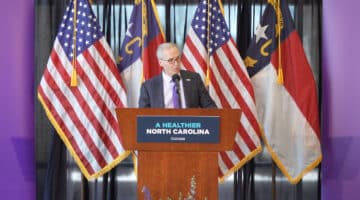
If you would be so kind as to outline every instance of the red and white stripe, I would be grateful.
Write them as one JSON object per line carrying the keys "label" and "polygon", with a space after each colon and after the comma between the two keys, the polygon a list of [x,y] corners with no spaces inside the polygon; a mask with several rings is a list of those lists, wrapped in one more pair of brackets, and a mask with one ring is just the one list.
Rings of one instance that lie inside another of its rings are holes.
{"label": "red and white stripe", "polygon": [[115,112],[115,107],[126,107],[126,92],[116,65],[110,48],[103,37],[77,56],[76,68],[77,74],[78,86],[74,87],[70,87],[71,73],[73,69],[72,63],[67,57],[62,47],[57,39],[56,40],[38,89],[38,95],[47,113],[49,118],[72,154],[86,177],[90,178],[99,176],[107,171],[128,154],[123,148],[120,135]]}
{"label": "red and white stripe", "polygon": [[247,71],[233,40],[231,39],[218,49],[209,58],[205,48],[193,30],[190,28],[185,44],[183,52],[182,63],[186,69],[198,72],[204,80],[208,62],[210,69],[210,78],[209,93],[219,108],[240,108],[243,112],[240,119],[240,126],[236,134],[234,149],[230,151],[219,153],[219,179],[221,180],[239,168],[245,163],[261,151],[261,144],[260,140],[261,132],[257,117],[253,89]]}

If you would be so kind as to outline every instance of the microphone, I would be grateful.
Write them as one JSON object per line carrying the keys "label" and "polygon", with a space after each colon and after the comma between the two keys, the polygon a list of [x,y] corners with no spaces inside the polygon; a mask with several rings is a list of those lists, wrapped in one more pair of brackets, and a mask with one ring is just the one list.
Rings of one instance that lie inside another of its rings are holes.
{"label": "microphone", "polygon": [[172,81],[174,81],[175,85],[176,92],[178,96],[178,100],[180,108],[181,108],[181,104],[182,106],[181,101],[180,88],[179,84],[180,80],[180,76],[178,74],[174,74],[172,77]]}
{"label": "microphone", "polygon": [[180,90],[179,86],[180,76],[178,74],[174,74],[172,77],[172,81],[174,81],[176,89],[177,94],[180,94]]}

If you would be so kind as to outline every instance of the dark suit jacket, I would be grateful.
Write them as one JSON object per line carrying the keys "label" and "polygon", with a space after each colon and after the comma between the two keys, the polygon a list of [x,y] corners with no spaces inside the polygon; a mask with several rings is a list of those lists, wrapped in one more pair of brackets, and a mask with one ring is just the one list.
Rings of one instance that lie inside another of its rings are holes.
{"label": "dark suit jacket", "polygon": [[[216,105],[209,95],[209,94],[204,85],[199,74],[198,73],[182,70],[181,69],[180,75],[183,82],[184,94],[187,108],[199,108],[197,107],[206,108],[216,108]],[[145,107],[158,108],[164,108],[163,79],[161,74],[157,76],[144,82],[141,87],[139,102],[139,107],[141,108]]]}

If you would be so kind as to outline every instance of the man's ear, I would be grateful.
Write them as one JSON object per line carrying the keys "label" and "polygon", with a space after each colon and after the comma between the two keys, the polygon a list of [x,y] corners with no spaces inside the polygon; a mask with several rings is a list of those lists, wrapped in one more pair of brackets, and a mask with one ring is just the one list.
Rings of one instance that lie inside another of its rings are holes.
{"label": "man's ear", "polygon": [[164,62],[165,61],[163,61],[159,59],[158,58],[158,62],[161,68],[162,67],[163,69],[164,65],[163,67]]}

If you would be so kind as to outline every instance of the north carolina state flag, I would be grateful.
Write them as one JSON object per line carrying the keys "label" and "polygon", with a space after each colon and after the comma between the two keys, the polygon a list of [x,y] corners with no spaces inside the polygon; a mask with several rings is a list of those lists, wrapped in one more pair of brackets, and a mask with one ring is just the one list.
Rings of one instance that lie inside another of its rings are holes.
{"label": "north carolina state flag", "polygon": [[311,170],[319,164],[322,158],[320,142],[320,132],[318,108],[318,102],[316,90],[316,86],[311,69],[306,57],[298,34],[294,27],[292,18],[286,0],[281,0],[279,8],[279,1],[269,1],[261,21],[256,30],[256,33],[246,55],[245,62],[254,88],[256,105],[259,119],[263,127],[263,136],[266,146],[275,162],[290,182],[294,184],[301,180],[304,174]]}
{"label": "north carolina state flag", "polygon": [[126,86],[128,107],[138,107],[138,99],[140,91],[141,82],[161,73],[161,69],[156,56],[157,46],[165,41],[165,37],[162,30],[154,0],[142,0],[140,1],[135,1],[132,13],[128,24],[128,28],[119,54],[118,65],[123,80]]}

